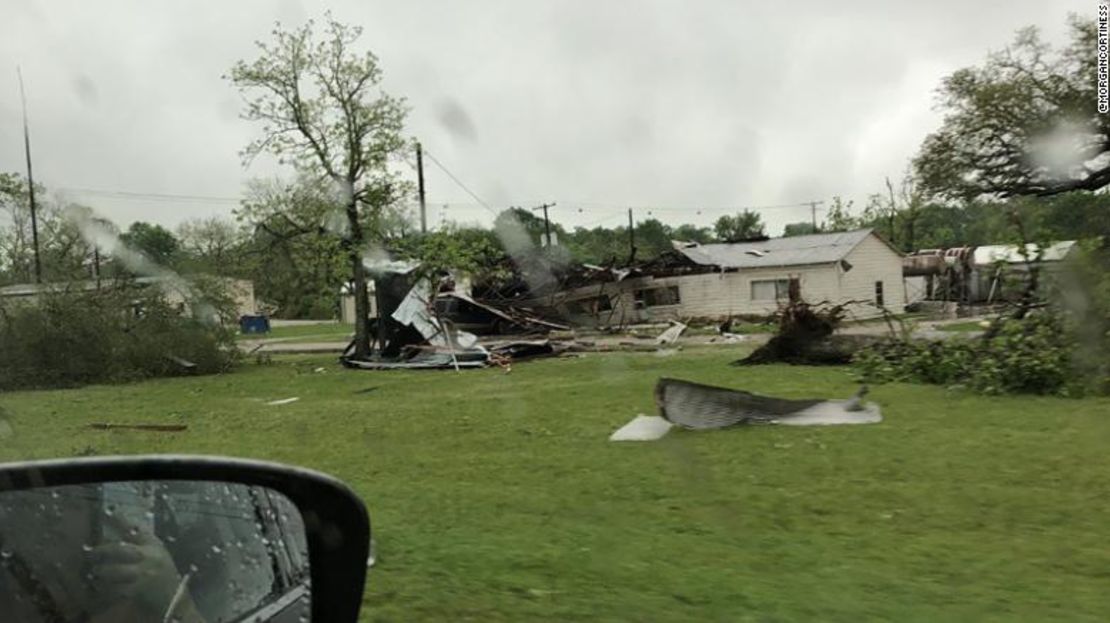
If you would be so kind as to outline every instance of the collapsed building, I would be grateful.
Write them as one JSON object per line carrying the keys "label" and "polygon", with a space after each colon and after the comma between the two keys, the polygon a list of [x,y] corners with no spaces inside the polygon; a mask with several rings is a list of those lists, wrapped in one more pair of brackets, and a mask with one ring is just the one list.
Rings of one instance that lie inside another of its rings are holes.
{"label": "collapsed building", "polygon": [[869,228],[855,231],[713,244],[674,242],[674,249],[650,261],[621,269],[585,265],[566,275],[558,287],[523,298],[521,306],[550,310],[573,325],[589,327],[610,327],[675,320],[723,320],[730,317],[767,316],[792,298],[818,303],[847,304],[850,317],[861,319],[882,315],[884,309],[901,314],[906,302],[902,274],[902,254]]}
{"label": "collapsed building", "polygon": [[[542,334],[555,329],[567,329],[567,326],[546,320],[512,307],[496,307],[482,303],[457,290],[454,280],[420,274],[418,264],[392,261],[372,267],[370,335],[372,339],[370,358],[356,358],[353,339],[339,360],[348,367],[367,369],[401,369],[474,368],[496,365],[506,366],[513,359],[556,354],[564,350],[563,346],[544,339]],[[476,324],[485,329],[496,327],[505,332],[533,332],[533,339],[513,339],[495,343],[480,344],[477,335],[467,330]]]}

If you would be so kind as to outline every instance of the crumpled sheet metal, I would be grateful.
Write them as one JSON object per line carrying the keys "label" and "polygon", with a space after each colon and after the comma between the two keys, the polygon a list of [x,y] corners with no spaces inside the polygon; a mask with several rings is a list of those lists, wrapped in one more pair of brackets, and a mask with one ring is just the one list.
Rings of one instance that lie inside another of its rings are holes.
{"label": "crumpled sheet metal", "polygon": [[875,403],[862,403],[858,400],[786,399],[760,395],[740,390],[734,390],[663,377],[655,387],[655,399],[661,417],[680,427],[697,430],[721,428],[743,424],[824,425],[877,423],[882,420],[880,409]]}
{"label": "crumpled sheet metal", "polygon": [[488,354],[482,353],[480,358],[475,358],[469,353],[459,353],[454,358],[448,353],[434,352],[419,355],[403,360],[365,360],[347,359],[343,360],[343,364],[348,367],[369,370],[414,369],[453,369],[457,367],[461,369],[467,368],[481,368],[487,366]]}

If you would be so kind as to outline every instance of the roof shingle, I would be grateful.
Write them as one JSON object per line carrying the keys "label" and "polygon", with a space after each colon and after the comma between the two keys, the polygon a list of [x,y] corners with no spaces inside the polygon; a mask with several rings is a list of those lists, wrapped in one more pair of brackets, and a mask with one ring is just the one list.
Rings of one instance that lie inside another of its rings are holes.
{"label": "roof shingle", "polygon": [[768,239],[764,241],[735,243],[716,243],[677,248],[678,251],[697,264],[719,266],[723,268],[751,268],[827,264],[839,261],[868,236],[872,234],[871,228],[853,231]]}

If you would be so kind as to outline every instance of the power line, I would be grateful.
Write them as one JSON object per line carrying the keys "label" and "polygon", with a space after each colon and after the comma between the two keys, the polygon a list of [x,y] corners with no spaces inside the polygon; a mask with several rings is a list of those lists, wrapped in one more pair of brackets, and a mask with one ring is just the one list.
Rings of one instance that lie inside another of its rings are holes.
{"label": "power line", "polygon": [[593,226],[612,219],[618,217],[623,216],[623,214],[618,212],[613,213],[599,219],[594,220],[575,226],[578,227],[582,227],[584,228]]}
{"label": "power line", "polygon": [[[629,207],[650,214],[657,212],[696,215],[737,212],[743,210],[753,211],[798,208],[812,208],[815,203],[819,205],[824,201],[811,201],[795,203],[748,206],[740,205],[726,206],[715,206],[635,205],[601,202],[570,200],[559,200],[580,213],[585,212],[612,211],[612,214],[592,222],[600,222],[624,213]],[[60,190],[73,193],[125,200],[137,200],[170,203],[198,203],[214,205],[242,203],[242,197],[172,193],[159,193],[127,190],[101,189],[78,187],[59,187]],[[442,205],[446,203],[457,209],[465,209],[471,206],[480,207],[495,216],[499,213],[475,193],[430,152],[424,149],[423,153],[459,187],[478,203],[472,204],[428,200],[428,203]]]}
{"label": "power line", "polygon": [[496,217],[499,214],[464,184],[439,161],[431,152],[424,150],[423,153],[426,156],[444,172],[453,181],[463,190]]}
{"label": "power line", "polygon": [[242,199],[238,197],[230,197],[160,193],[153,193],[133,191],[98,189],[70,187],[61,187],[60,190],[78,194],[92,195],[137,200],[166,201],[184,201],[214,203],[225,203],[232,202],[238,204]]}
{"label": "power line", "polygon": [[[784,204],[760,205],[703,206],[695,205],[686,206],[648,205],[634,205],[572,200],[560,200],[565,204],[578,207],[593,208],[607,208],[624,211],[630,207],[639,211],[684,212],[732,212],[744,210],[763,210],[810,207],[813,201]],[[817,201],[818,204],[824,201]]]}

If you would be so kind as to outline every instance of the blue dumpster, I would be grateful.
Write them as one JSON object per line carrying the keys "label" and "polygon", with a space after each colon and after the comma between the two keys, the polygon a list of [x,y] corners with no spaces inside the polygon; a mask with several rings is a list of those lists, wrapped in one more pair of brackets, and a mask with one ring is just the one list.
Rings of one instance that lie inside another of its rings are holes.
{"label": "blue dumpster", "polygon": [[270,323],[268,317],[264,315],[244,315],[240,317],[240,330],[242,334],[258,334],[270,332]]}

